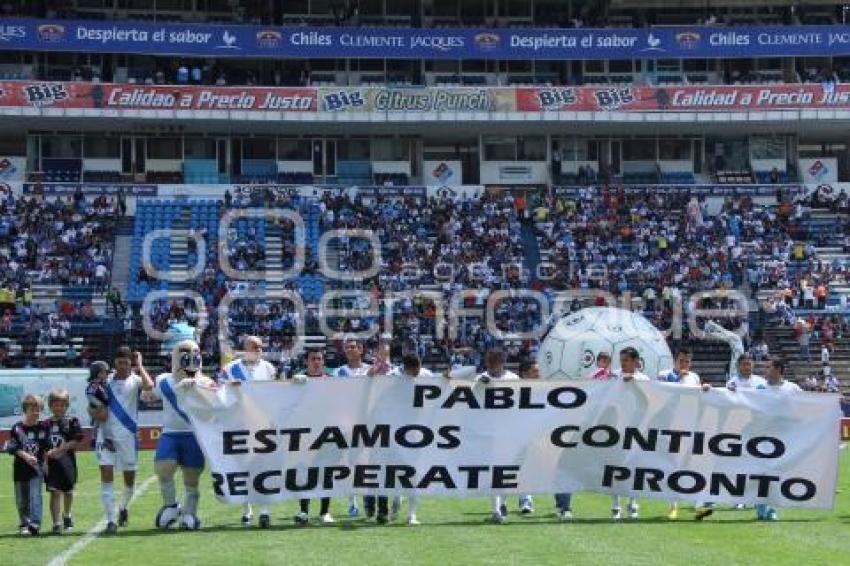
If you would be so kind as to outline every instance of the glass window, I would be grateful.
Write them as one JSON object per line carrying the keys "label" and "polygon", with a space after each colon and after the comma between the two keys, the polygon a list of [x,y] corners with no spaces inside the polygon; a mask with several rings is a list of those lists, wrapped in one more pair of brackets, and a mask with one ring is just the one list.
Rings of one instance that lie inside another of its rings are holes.
{"label": "glass window", "polygon": [[190,159],[216,159],[216,142],[214,139],[202,138],[193,138],[189,137],[184,139],[184,144],[185,158]]}
{"label": "glass window", "polygon": [[147,138],[147,159],[162,159],[177,160],[182,159],[183,155],[181,138],[173,137],[166,138]]}
{"label": "glass window", "polygon": [[21,136],[22,137],[4,137],[0,138],[0,155],[9,156],[18,156],[23,157],[27,155],[27,141],[25,137]]}
{"label": "glass window", "polygon": [[276,159],[276,146],[274,138],[247,138],[242,140],[243,150],[243,159],[255,159],[272,160]]}
{"label": "glass window", "polygon": [[692,140],[661,139],[659,142],[659,160],[677,160],[682,161],[691,159],[691,144]]}
{"label": "glass window", "polygon": [[409,161],[409,140],[404,140],[392,138],[378,138],[372,140],[372,159],[376,161]]}
{"label": "glass window", "polygon": [[546,139],[542,136],[530,136],[518,138],[517,143],[517,161],[546,161]]}
{"label": "glass window", "polygon": [[750,153],[752,159],[785,159],[785,140],[783,137],[761,136],[753,136],[750,141]]}
{"label": "glass window", "polygon": [[488,137],[484,139],[484,161],[514,161],[516,158],[516,150],[517,140],[513,137]]}
{"label": "glass window", "polygon": [[687,59],[683,61],[683,67],[685,71],[690,72],[707,72],[709,69],[709,61],[706,59]]}
{"label": "glass window", "polygon": [[645,139],[633,139],[629,140],[623,140],[622,149],[623,160],[628,161],[653,161],[656,159],[655,152],[655,140]]}
{"label": "glass window", "polygon": [[42,156],[46,158],[80,158],[82,145],[80,137],[76,136],[42,136]]}
{"label": "glass window", "polygon": [[309,9],[309,0],[286,0],[288,1],[283,3],[283,10],[285,14],[307,14]]}
{"label": "glass window", "polygon": [[611,60],[608,62],[609,66],[609,72],[614,73],[633,73],[633,64],[632,60]]}
{"label": "glass window", "polygon": [[605,73],[604,65],[604,61],[598,60],[591,60],[587,61],[584,61],[584,73]]}
{"label": "glass window", "polygon": [[121,154],[120,147],[120,138],[101,136],[86,136],[84,139],[84,156],[87,158],[110,159],[119,159]]}
{"label": "glass window", "polygon": [[681,69],[681,60],[675,59],[659,59],[656,64],[656,68],[658,72],[679,72]]}
{"label": "glass window", "polygon": [[370,160],[370,139],[350,139],[339,141],[338,158],[342,161],[361,161]]}
{"label": "glass window", "polygon": [[278,155],[277,159],[283,161],[308,161],[312,160],[312,145],[310,140],[284,138],[278,139]]}

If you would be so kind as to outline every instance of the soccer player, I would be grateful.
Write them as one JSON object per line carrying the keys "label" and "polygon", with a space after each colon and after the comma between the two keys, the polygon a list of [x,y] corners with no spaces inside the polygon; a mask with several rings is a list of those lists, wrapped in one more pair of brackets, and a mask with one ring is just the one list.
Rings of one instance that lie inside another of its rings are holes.
{"label": "soccer player", "polygon": [[[381,524],[386,524],[389,520],[393,520],[397,517],[400,506],[400,499],[394,497],[392,513],[389,509],[389,500],[388,496],[376,496],[366,495],[363,498],[367,519],[370,519],[376,515],[375,511],[377,506],[377,512],[376,521]],[[379,340],[375,354],[374,362],[365,373],[371,377],[391,375],[399,369],[392,364],[390,357],[391,351],[390,336],[384,335]]]}
{"label": "soccer player", "polygon": [[[119,526],[126,526],[129,519],[127,508],[134,492],[137,461],[138,399],[141,391],[149,391],[153,389],[154,384],[144,367],[141,354],[130,350],[128,346],[120,346],[117,351],[114,363],[115,370],[108,379],[105,387],[108,398],[108,407],[89,408],[89,412],[94,419],[102,423],[106,423],[106,427],[98,427],[98,435],[96,441],[96,454],[100,468],[101,484],[101,497],[107,520],[106,534],[116,534]],[[117,525],[115,513],[113,481],[115,468],[123,473],[125,489],[119,507]],[[105,433],[108,429],[111,438],[106,438]]]}
{"label": "soccer player", "polygon": [[[691,348],[687,346],[680,346],[676,351],[673,369],[661,373],[658,378],[662,382],[673,383],[689,387],[701,387],[701,380],[699,375],[691,370],[692,358],[693,354]],[[678,517],[678,502],[672,500],[668,513],[668,520],[676,520]],[[698,515],[702,510],[697,511]]]}
{"label": "soccer player", "polygon": [[745,390],[750,390],[759,388],[763,388],[767,385],[767,381],[763,377],[753,374],[753,359],[751,355],[745,352],[738,357],[737,364],[737,373],[727,383],[727,387],[730,391]]}
{"label": "soccer player", "polygon": [[[500,380],[511,381],[520,379],[518,375],[504,367],[505,359],[504,351],[496,348],[492,348],[485,353],[484,359],[485,371],[476,377],[476,381],[487,384],[494,380]],[[507,506],[504,499],[500,494],[492,497],[492,510],[491,521],[497,523],[504,523],[507,518]]]}
{"label": "soccer player", "polygon": [[[335,370],[334,377],[340,378],[363,377],[367,376],[371,366],[363,362],[363,345],[360,340],[352,336],[346,336],[343,342],[343,348],[346,359],[346,363]],[[348,511],[349,517],[354,518],[359,515],[359,511],[356,496],[351,495],[349,501],[349,507]],[[364,505],[366,506],[367,517],[374,516],[374,508],[370,508],[370,501],[367,495],[364,499]]]}
{"label": "soccer player", "polygon": [[[770,391],[782,394],[796,394],[803,390],[796,384],[785,380],[785,362],[779,358],[773,358],[770,362],[767,375],[766,385],[762,385],[756,386],[756,389]],[[765,504],[756,504],[757,520],[778,521],[778,510]]]}
{"label": "soccer player", "polygon": [[[271,363],[262,359],[263,345],[261,338],[254,336],[246,336],[243,341],[244,355],[232,361],[222,369],[219,381],[235,386],[240,386],[243,382],[258,381],[270,381],[276,378],[277,372]],[[253,510],[251,504],[245,503],[243,507],[241,522],[243,527],[249,527],[253,516]],[[265,529],[270,527],[270,514],[267,506],[262,506],[258,521],[259,527]]]}
{"label": "soccer player", "polygon": [[[404,378],[414,379],[429,378],[433,377],[432,372],[422,367],[420,358],[415,354],[407,354],[402,359],[402,365],[394,370],[392,375]],[[421,524],[416,515],[418,504],[418,496],[414,493],[408,496],[408,507],[407,524],[411,526],[416,526]],[[393,503],[393,514],[397,515],[401,505],[402,497],[395,497]]]}
{"label": "soccer player", "polygon": [[[767,383],[763,377],[753,374],[753,358],[749,352],[742,352],[736,361],[736,367],[737,371],[733,377],[726,382],[727,389],[731,391],[744,390],[751,390],[765,387]],[[711,504],[698,504],[695,519],[701,520],[709,516],[714,512]],[[736,505],[737,510],[743,508],[743,505]]]}
{"label": "soccer player", "polygon": [[[46,485],[50,495],[50,508],[53,525],[53,534],[61,534],[64,529],[69,531],[73,528],[72,509],[74,489],[77,479],[77,467],[75,451],[81,448],[83,443],[82,428],[78,418],[66,416],[70,403],[70,396],[67,390],[53,390],[48,397],[48,406],[52,414],[45,422],[48,430],[51,447],[45,456],[47,464]],[[61,513],[64,502],[64,515]]]}
{"label": "soccer player", "polygon": [[39,535],[42,513],[42,501],[43,467],[46,453],[50,450],[49,431],[45,423],[39,421],[42,404],[41,398],[29,394],[24,396],[21,407],[24,417],[13,426],[4,450],[14,456],[13,478],[16,504],[19,518],[20,536]]}
{"label": "soccer player", "polygon": [[[620,359],[621,371],[614,378],[619,378],[624,382],[645,381],[649,381],[649,377],[639,370],[640,360],[639,352],[633,347],[627,347],[620,351]],[[612,518],[615,522],[621,520],[622,514],[620,502],[620,496],[616,495],[612,497]],[[628,504],[627,508],[630,519],[639,519],[639,506],[635,497],[628,497]]]}
{"label": "soccer player", "polygon": [[[311,348],[307,350],[306,361],[306,369],[304,374],[295,376],[295,381],[305,383],[310,379],[324,379],[333,377],[324,370],[325,364],[324,351],[318,348]],[[320,499],[320,520],[322,524],[331,524],[335,522],[333,516],[330,514],[329,509],[331,499],[328,496]],[[295,517],[295,523],[301,525],[307,525],[309,521],[309,499],[300,499],[299,503],[300,511]]]}
{"label": "soccer player", "polygon": [[[536,362],[532,360],[525,360],[520,363],[518,370],[520,379],[525,379],[538,380],[540,376],[539,368]],[[534,506],[533,497],[530,495],[524,495],[519,498],[519,505],[521,514],[526,515],[534,513]]]}

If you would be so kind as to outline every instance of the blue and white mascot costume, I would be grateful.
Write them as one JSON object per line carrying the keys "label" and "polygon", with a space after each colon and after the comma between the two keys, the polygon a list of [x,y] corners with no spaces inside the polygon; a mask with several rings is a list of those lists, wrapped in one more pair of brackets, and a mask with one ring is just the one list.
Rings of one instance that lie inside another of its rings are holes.
{"label": "blue and white mascot costume", "polygon": [[[204,457],[194,434],[189,417],[181,405],[180,399],[188,387],[214,387],[214,381],[202,373],[202,358],[199,346],[194,340],[194,328],[188,327],[171,328],[168,344],[172,344],[171,372],[158,375],[152,396],[163,400],[163,431],[157,445],[155,460],[155,469],[159,482],[163,504],[156,517],[156,526],[164,530],[178,523],[182,529],[197,530],[202,525],[197,516],[199,497],[199,479],[204,467]],[[181,469],[185,493],[182,508],[178,503],[174,478],[178,465]]]}

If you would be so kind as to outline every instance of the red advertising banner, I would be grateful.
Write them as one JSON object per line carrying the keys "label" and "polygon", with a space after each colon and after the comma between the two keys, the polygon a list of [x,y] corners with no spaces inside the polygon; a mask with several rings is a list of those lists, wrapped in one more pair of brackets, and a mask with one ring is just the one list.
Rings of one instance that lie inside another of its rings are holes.
{"label": "red advertising banner", "polygon": [[42,82],[9,81],[0,83],[0,106],[97,109],[168,110],[238,110],[294,112],[315,112],[317,107],[317,90],[310,88],[219,87],[115,84],[71,82]]}
{"label": "red advertising banner", "polygon": [[797,109],[850,108],[850,85],[836,85],[832,88],[825,88],[819,84],[786,85],[748,86],[607,87],[578,87],[518,88],[516,94],[517,111],[616,111],[620,112],[639,111],[745,111]]}
{"label": "red advertising banner", "polygon": [[850,109],[850,85],[837,85],[826,88],[819,84],[794,84],[751,86],[651,86],[478,88],[448,87],[426,88],[384,88],[378,87],[344,88],[230,87],[113,84],[73,82],[3,81],[0,85],[0,107],[20,107],[121,110],[250,111],[331,113],[343,110],[366,112],[402,111],[407,112],[423,112],[447,110],[479,113],[498,112],[584,111],[637,112],[734,112],[768,110]]}

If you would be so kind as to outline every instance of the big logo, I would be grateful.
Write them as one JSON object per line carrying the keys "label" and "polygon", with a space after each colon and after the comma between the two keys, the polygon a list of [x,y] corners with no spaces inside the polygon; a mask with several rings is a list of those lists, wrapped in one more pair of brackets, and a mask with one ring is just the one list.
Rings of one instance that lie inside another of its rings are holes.
{"label": "big logo", "polygon": [[40,83],[28,85],[23,89],[28,102],[35,107],[51,106],[57,102],[67,99],[69,95],[62,83]]}
{"label": "big logo", "polygon": [[62,41],[65,36],[65,30],[64,26],[56,24],[42,24],[37,27],[37,36],[40,41],[50,43],[56,43]]}
{"label": "big logo", "polygon": [[357,108],[365,106],[366,102],[365,98],[362,92],[358,90],[350,91],[343,90],[336,92],[326,93],[322,96],[325,110],[332,111],[343,110],[347,108]]}
{"label": "big logo", "polygon": [[544,89],[537,91],[538,102],[542,110],[559,109],[570,106],[576,103],[577,99],[577,95],[575,89],[571,88],[560,88],[556,89]]}
{"label": "big logo", "polygon": [[628,88],[613,88],[596,90],[594,93],[599,108],[603,110],[615,110],[636,100],[632,89]]}

